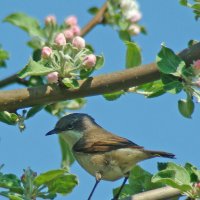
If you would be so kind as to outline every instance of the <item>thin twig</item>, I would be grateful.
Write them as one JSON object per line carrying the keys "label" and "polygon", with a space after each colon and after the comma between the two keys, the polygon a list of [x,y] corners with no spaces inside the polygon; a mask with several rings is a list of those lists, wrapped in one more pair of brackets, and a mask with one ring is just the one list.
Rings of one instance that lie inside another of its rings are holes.
{"label": "thin twig", "polygon": [[[103,20],[103,16],[107,8],[107,2],[105,2],[101,8],[99,10],[95,16],[82,28],[81,32],[81,36],[85,36],[88,32],[92,30],[92,28],[93,28]],[[24,85],[27,85],[27,81],[23,79],[21,79],[16,75],[18,74],[14,74],[2,80],[0,80],[0,88],[5,87],[5,86],[10,84],[17,83]]]}

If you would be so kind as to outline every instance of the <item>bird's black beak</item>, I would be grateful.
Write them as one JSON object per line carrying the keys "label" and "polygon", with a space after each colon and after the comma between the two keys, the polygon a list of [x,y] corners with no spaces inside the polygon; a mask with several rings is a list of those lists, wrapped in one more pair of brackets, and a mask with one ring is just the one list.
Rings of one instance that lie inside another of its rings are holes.
{"label": "bird's black beak", "polygon": [[53,134],[57,134],[58,133],[56,129],[54,129],[45,134],[45,136],[52,135]]}

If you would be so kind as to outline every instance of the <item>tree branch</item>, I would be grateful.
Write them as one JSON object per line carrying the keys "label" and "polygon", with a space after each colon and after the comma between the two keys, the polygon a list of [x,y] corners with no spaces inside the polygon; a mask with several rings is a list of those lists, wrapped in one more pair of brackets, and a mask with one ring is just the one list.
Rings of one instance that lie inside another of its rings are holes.
{"label": "tree branch", "polygon": [[[27,88],[15,90],[1,91],[0,94],[0,111],[8,110],[9,111],[27,107],[39,105],[43,105],[59,101],[68,100],[77,98],[98,95],[108,93],[110,93],[121,90],[125,90],[131,87],[154,81],[160,79],[160,73],[157,68],[155,63],[153,63],[121,71],[89,78],[85,80],[79,80],[80,87],[77,89],[68,89],[56,84],[39,86],[37,87]],[[200,43],[198,43],[193,46],[189,48],[182,51],[179,56],[184,59],[187,64],[191,64],[195,60],[200,59]]]}
{"label": "tree branch", "polygon": [[[88,32],[103,20],[103,16],[107,8],[107,2],[105,2],[103,6],[102,6],[94,17],[81,29],[81,36],[85,36]],[[2,80],[0,80],[0,88],[5,87],[5,86],[13,83],[17,83],[25,85],[27,85],[25,80],[24,79],[20,79],[17,75],[18,74],[14,74]]]}
{"label": "tree branch", "polygon": [[103,16],[107,8],[107,3],[106,1],[102,7],[101,7],[97,13],[89,23],[84,26],[81,30],[81,36],[85,36],[88,32],[98,24],[102,22],[103,18]]}
{"label": "tree branch", "polygon": [[181,194],[179,190],[168,186],[166,187],[164,187],[148,191],[144,192],[134,195],[131,197],[129,197],[123,200],[169,200],[174,198],[177,197],[181,196]]}

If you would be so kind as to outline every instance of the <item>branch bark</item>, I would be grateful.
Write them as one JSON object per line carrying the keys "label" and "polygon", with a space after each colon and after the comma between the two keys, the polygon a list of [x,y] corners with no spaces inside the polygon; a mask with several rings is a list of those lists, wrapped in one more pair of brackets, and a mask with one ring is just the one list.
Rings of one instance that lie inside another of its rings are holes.
{"label": "branch bark", "polygon": [[[81,34],[79,34],[83,37],[84,36],[92,29],[97,25],[101,23],[103,19],[103,16],[107,8],[107,2],[105,2],[101,8],[99,10],[95,16],[81,29]],[[2,88],[13,83],[18,83],[24,85],[26,85],[26,80],[22,79],[21,79],[16,75],[18,74],[14,74],[2,80],[0,80],[0,88]]]}
{"label": "branch bark", "polygon": [[181,196],[181,194],[179,190],[168,186],[166,187],[164,187],[148,191],[144,192],[134,195],[131,197],[124,199],[125,200],[169,200],[174,198],[177,197]]}
{"label": "branch bark", "polygon": [[[98,95],[102,94],[109,93],[121,90],[125,90],[131,87],[154,81],[160,79],[160,73],[157,68],[155,63],[153,63],[121,71],[89,78],[86,80],[79,80],[80,87],[74,90],[65,88],[60,86],[56,84],[49,85],[45,85],[37,87],[27,88],[15,90],[1,91],[0,94],[0,111],[8,110],[9,111],[14,111],[18,109],[32,106],[49,104],[54,102],[73,99],[83,97]],[[200,59],[200,43],[198,43],[193,46],[189,48],[184,50],[178,54],[189,66],[194,60]]]}

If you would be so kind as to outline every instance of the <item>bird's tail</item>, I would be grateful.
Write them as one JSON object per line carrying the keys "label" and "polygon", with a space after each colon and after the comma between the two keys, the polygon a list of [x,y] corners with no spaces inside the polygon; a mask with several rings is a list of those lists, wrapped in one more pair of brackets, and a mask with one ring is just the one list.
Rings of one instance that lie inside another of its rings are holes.
{"label": "bird's tail", "polygon": [[175,155],[171,153],[160,151],[145,150],[145,152],[149,154],[153,157],[163,157],[168,158],[175,159]]}

